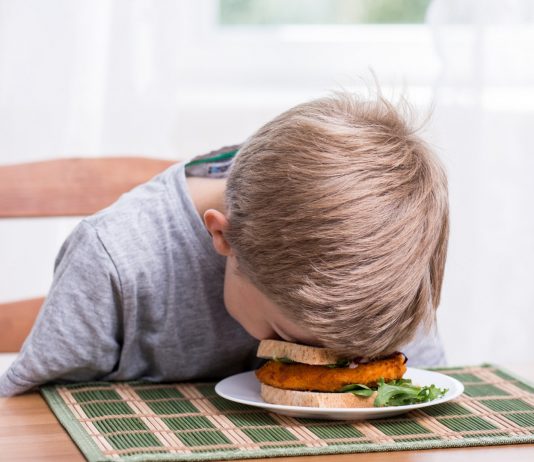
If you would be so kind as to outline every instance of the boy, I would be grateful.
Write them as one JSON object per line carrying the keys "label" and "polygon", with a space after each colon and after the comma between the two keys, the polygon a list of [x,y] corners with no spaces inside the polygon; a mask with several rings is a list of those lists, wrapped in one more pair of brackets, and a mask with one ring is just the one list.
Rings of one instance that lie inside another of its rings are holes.
{"label": "boy", "polygon": [[289,109],[259,129],[235,152],[231,148],[176,165],[126,194],[108,208],[82,221],[65,241],[56,259],[53,285],[18,358],[0,379],[0,396],[18,394],[49,381],[118,380],[184,381],[216,379],[259,366],[255,355],[258,339],[275,338],[333,348],[348,356],[372,357],[402,349],[410,358],[410,365],[434,365],[445,361],[437,334],[424,328],[432,324],[439,301],[448,237],[448,208],[446,178],[441,165],[421,139],[416,136],[392,105],[379,96],[376,101],[361,101],[350,93],[340,92]]}

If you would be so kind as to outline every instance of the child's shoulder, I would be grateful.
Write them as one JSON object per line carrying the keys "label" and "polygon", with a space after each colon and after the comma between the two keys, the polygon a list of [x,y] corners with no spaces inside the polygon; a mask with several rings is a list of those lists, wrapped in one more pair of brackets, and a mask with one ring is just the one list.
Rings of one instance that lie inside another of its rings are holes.
{"label": "child's shoulder", "polygon": [[155,220],[159,221],[170,214],[170,208],[174,209],[175,204],[183,193],[185,183],[184,162],[179,162],[168,168],[148,181],[137,186],[120,196],[113,204],[84,219],[98,229],[104,229],[108,227],[129,225],[134,227],[145,225]]}
{"label": "child's shoulder", "polygon": [[124,194],[111,205],[91,216],[84,218],[84,222],[96,230],[96,235],[110,254],[117,259],[129,260],[134,256],[140,257],[144,254],[155,254],[176,246],[176,242],[182,241],[187,238],[191,228],[190,222],[194,218],[192,208],[184,198],[186,183],[183,162],[173,165],[147,182],[136,187]]}

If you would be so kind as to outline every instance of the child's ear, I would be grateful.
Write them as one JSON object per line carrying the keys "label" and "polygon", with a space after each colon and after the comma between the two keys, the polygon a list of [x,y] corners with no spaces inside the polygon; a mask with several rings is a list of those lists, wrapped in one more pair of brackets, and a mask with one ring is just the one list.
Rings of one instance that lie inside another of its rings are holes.
{"label": "child's ear", "polygon": [[213,244],[215,249],[220,255],[227,256],[233,255],[233,251],[224,236],[224,232],[228,229],[228,221],[225,215],[217,210],[213,209],[209,209],[204,212],[203,219],[206,227],[212,238]]}

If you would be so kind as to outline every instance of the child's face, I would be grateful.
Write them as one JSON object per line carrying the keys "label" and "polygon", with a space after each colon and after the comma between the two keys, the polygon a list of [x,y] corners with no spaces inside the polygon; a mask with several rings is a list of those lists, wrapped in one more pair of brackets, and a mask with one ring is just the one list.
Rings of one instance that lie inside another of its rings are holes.
{"label": "child's face", "polygon": [[249,334],[259,340],[268,339],[280,339],[292,342],[314,345],[319,345],[313,335],[286,317],[278,306],[273,302],[237,270],[235,256],[227,257],[224,288],[224,301],[228,312]]}
{"label": "child's face", "polygon": [[259,290],[243,275],[237,270],[236,257],[229,244],[224,237],[224,233],[228,228],[228,220],[223,213],[215,209],[207,209],[202,215],[206,228],[212,237],[214,249],[221,255],[227,257],[226,262],[224,290],[224,303],[229,314],[252,336],[259,340],[268,339],[282,339],[288,341],[312,345],[319,345],[314,335],[287,318],[281,309]]}

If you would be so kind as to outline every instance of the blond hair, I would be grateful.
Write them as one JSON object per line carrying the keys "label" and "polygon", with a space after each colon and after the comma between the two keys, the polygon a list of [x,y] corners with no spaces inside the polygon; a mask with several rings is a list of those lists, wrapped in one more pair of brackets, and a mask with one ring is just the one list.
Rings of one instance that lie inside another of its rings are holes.
{"label": "blond hair", "polygon": [[345,355],[370,357],[391,353],[413,338],[417,327],[432,325],[440,298],[448,238],[448,196],[446,175],[438,159],[405,119],[410,109],[406,102],[398,109],[378,92],[376,99],[363,100],[348,91],[334,91],[332,95],[297,105],[271,120],[245,141],[234,160],[227,182],[225,200],[230,225],[225,236],[235,252],[240,272],[283,310],[288,317],[312,332],[323,345]]}

